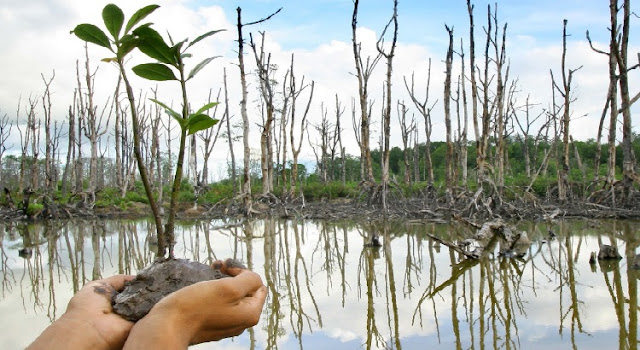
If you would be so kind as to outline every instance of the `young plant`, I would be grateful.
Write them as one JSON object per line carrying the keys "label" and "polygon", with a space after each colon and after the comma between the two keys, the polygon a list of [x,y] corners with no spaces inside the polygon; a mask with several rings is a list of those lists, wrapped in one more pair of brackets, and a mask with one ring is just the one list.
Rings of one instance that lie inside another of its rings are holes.
{"label": "young plant", "polygon": [[[187,135],[206,129],[216,124],[217,120],[210,118],[205,112],[217,104],[211,102],[189,115],[186,82],[192,78],[216,57],[210,57],[197,64],[186,77],[184,59],[192,56],[186,52],[192,45],[220,31],[212,31],[200,36],[188,44],[186,39],[169,47],[159,34],[151,28],[151,23],[139,25],[140,22],[160,6],[151,4],[136,11],[123,28],[125,16],[122,10],[114,4],[107,4],[102,11],[103,22],[110,36],[93,24],[79,24],[72,32],[80,39],[108,49],[115,57],[106,58],[102,61],[115,63],[125,84],[133,124],[134,152],[139,172],[154,218],[158,240],[158,248],[157,257],[161,259],[169,252],[169,258],[173,258],[174,226],[177,197],[182,176],[182,168]],[[134,73],[146,79],[158,81],[176,80],[181,84],[183,103],[182,113],[177,113],[159,101],[152,100],[163,107],[167,113],[177,120],[181,128],[180,148],[172,191],[167,224],[163,227],[158,205],[154,198],[152,190],[141,154],[139,122],[132,88],[127,76],[124,64],[126,58],[136,47],[148,56],[159,61],[159,63],[142,64],[133,68]],[[179,79],[174,73],[173,68],[179,73]]]}
{"label": "young plant", "polygon": [[167,81],[174,80],[180,83],[183,101],[181,113],[176,112],[165,104],[155,99],[150,99],[164,108],[167,113],[177,121],[181,129],[178,158],[171,194],[170,205],[165,230],[170,257],[173,257],[173,249],[175,217],[175,211],[182,178],[183,167],[187,136],[214,126],[219,121],[208,116],[205,112],[219,103],[216,102],[206,104],[190,115],[186,83],[190,80],[217,56],[207,58],[199,63],[186,75],[184,60],[192,56],[186,51],[195,44],[208,37],[222,31],[218,30],[208,32],[198,37],[192,41],[184,40],[169,46],[158,32],[148,26],[142,26],[134,30],[134,35],[139,38],[138,49],[149,56],[159,61],[158,63],[148,63],[135,66],[133,70],[137,75],[146,79],[158,81]]}

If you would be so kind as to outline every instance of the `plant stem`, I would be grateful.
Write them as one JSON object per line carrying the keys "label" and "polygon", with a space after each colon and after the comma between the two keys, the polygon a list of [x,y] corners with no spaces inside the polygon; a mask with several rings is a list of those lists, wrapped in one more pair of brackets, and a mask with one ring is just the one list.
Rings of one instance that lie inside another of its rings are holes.
{"label": "plant stem", "polygon": [[[169,253],[169,257],[173,258],[175,215],[177,200],[182,178],[184,158],[186,145],[187,128],[182,128],[180,138],[179,152],[177,160],[175,175],[172,188],[171,195],[168,220],[165,227],[165,231],[168,241]],[[184,75],[184,66],[182,60],[179,60],[178,69],[180,73],[180,80],[183,102],[182,116],[183,120],[187,120],[189,116],[188,112],[188,102],[186,88],[186,83]]]}
{"label": "plant stem", "polygon": [[[163,229],[162,222],[156,201],[153,194],[148,178],[146,169],[141,155],[140,144],[140,139],[139,122],[135,104],[135,100],[133,92],[125,71],[123,61],[120,57],[117,61],[121,75],[125,84],[127,96],[129,101],[133,127],[134,149],[134,153],[140,176],[146,194],[152,211],[155,223],[158,241],[157,258],[164,258],[166,251],[166,241],[165,232]],[[171,253],[169,257],[173,257]]]}

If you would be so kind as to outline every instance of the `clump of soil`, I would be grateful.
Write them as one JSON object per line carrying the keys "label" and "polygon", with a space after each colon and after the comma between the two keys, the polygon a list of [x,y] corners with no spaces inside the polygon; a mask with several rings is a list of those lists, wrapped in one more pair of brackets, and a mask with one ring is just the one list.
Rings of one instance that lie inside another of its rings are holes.
{"label": "clump of soil", "polygon": [[112,302],[114,311],[126,319],[135,322],[144,317],[158,301],[167,295],[182,288],[201,281],[212,280],[228,277],[230,276],[208,265],[183,259],[171,259],[154,263],[140,272],[134,279],[126,283],[124,290],[120,293],[115,295]]}

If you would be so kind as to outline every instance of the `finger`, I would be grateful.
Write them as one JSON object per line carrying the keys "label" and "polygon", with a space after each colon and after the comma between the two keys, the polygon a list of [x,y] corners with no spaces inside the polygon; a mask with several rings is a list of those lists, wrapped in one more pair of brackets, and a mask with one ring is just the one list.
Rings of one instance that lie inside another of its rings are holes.
{"label": "finger", "polygon": [[116,275],[109,277],[102,280],[104,282],[112,286],[115,290],[120,291],[124,290],[125,283],[134,279],[136,277],[133,275]]}
{"label": "finger", "polygon": [[234,259],[228,259],[221,263],[219,270],[220,269],[223,273],[225,273],[231,276],[236,276],[243,272],[247,270],[247,267],[245,266],[240,262]]}
{"label": "finger", "polygon": [[252,295],[257,292],[260,288],[264,287],[261,277],[256,273],[252,271],[246,270],[242,270],[242,272],[231,279],[230,282],[233,283],[242,296],[247,296]]}

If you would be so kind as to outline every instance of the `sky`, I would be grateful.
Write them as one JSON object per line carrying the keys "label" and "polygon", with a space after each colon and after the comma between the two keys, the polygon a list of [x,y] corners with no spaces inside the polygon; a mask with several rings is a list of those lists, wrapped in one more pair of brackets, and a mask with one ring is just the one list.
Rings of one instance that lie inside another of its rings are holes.
{"label": "sky", "polygon": [[[207,57],[220,55],[188,85],[191,104],[201,105],[207,102],[211,91],[214,97],[222,86],[223,68],[227,71],[230,99],[229,105],[234,123],[241,121],[238,109],[240,92],[236,34],[237,7],[241,6],[243,22],[257,21],[282,8],[281,12],[265,23],[245,28],[245,37],[251,32],[256,41],[264,32],[266,49],[277,66],[276,79],[281,82],[294,54],[296,76],[308,83],[314,80],[316,88],[309,118],[312,125],[318,125],[324,105],[333,121],[336,93],[345,110],[342,119],[346,151],[354,156],[359,153],[351,125],[351,100],[358,94],[351,40],[352,0],[323,0],[305,1],[283,0],[158,0],[160,8],[148,18],[160,33],[169,32],[174,39],[193,38],[212,29],[227,29],[199,44],[194,48],[192,65]],[[606,56],[591,51],[584,33],[589,30],[596,46],[607,50],[609,13],[607,1],[590,0],[505,0],[496,4],[500,29],[507,23],[507,57],[510,68],[509,79],[517,82],[517,105],[522,106],[529,95],[533,116],[550,107],[551,97],[550,69],[559,77],[562,48],[562,21],[568,19],[568,39],[567,68],[580,68],[574,75],[573,93],[572,136],[580,141],[595,137],[600,114],[603,107],[608,83]],[[103,27],[100,14],[107,1],[63,0],[1,0],[0,5],[0,30],[3,46],[0,56],[0,117],[5,115],[19,125],[24,122],[25,110],[29,99],[41,101],[45,82],[55,74],[51,87],[54,119],[63,127],[76,84],[76,61],[84,66],[84,44],[69,32],[79,23],[93,23]],[[415,117],[419,130],[423,130],[423,120],[412,104],[402,81],[415,73],[415,90],[420,97],[425,92],[428,60],[432,60],[430,100],[436,103],[433,114],[433,140],[444,140],[443,102],[444,62],[448,40],[445,24],[453,28],[457,52],[462,42],[467,58],[469,29],[466,1],[402,0],[398,4],[399,34],[392,81],[393,87],[392,146],[401,146],[400,131],[397,124],[396,101],[404,101],[409,107],[409,118]],[[393,4],[391,0],[361,0],[357,33],[365,55],[375,55],[375,42],[391,16]],[[117,72],[114,67],[99,61],[109,53],[92,44],[89,51],[91,70],[98,69],[95,78],[97,106],[106,106],[115,88]],[[380,62],[371,78],[370,88],[374,106],[372,145],[378,146],[380,113],[385,66]],[[151,88],[157,87],[160,100],[168,104],[180,104],[175,82],[150,83],[134,77],[131,84],[138,93],[149,94]],[[483,51],[488,5],[495,6],[495,1],[476,1],[474,11],[477,56]],[[251,76],[248,81],[251,123],[259,123],[257,77]],[[151,3],[147,0],[114,1],[123,9],[127,18],[137,9]],[[20,147],[19,133],[15,127],[6,145],[10,152]],[[632,27],[630,49],[634,58],[639,46]],[[135,51],[129,66],[150,61]],[[313,159],[313,153],[306,139],[301,157]],[[248,71],[254,71],[255,61],[246,46]],[[109,152],[113,133],[109,130],[102,146]],[[228,156],[224,147],[213,154],[214,159],[223,160]],[[631,72],[632,95],[640,89]],[[259,129],[253,126],[251,140],[258,140]],[[458,75],[460,63],[457,55],[454,64],[454,74]],[[317,133],[311,132],[310,143],[318,143]],[[40,118],[43,114],[40,103],[36,110]],[[424,142],[425,136],[421,131],[418,142]],[[303,106],[306,97],[301,97],[300,110]],[[257,150],[258,142],[251,144]]]}

